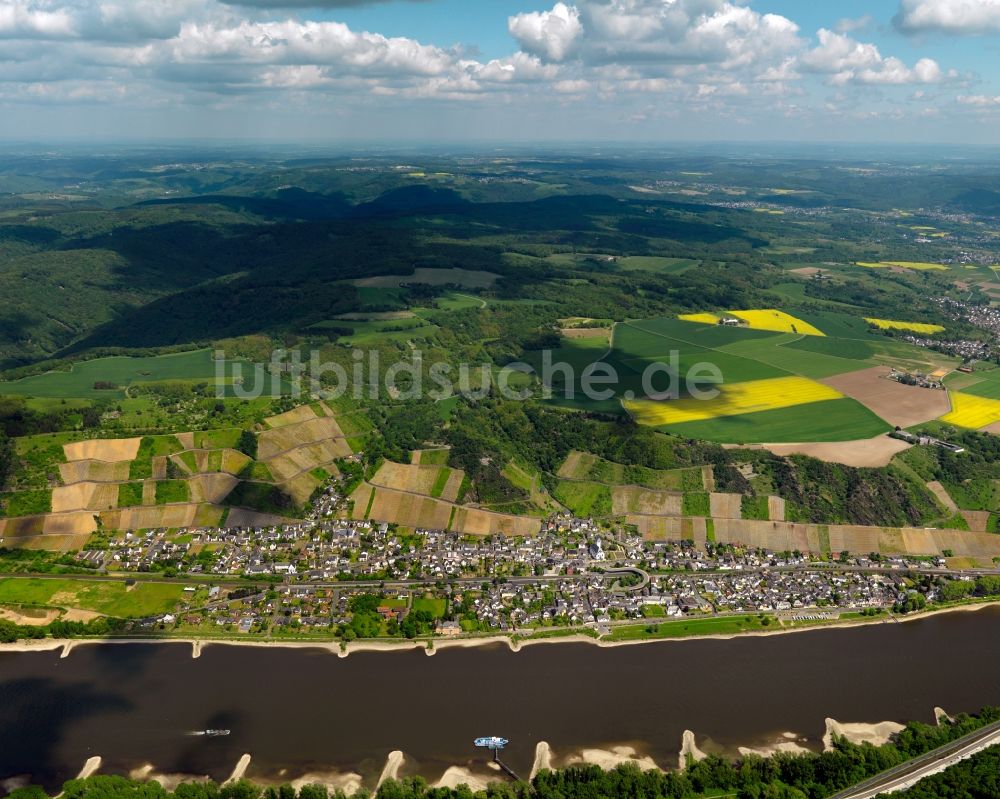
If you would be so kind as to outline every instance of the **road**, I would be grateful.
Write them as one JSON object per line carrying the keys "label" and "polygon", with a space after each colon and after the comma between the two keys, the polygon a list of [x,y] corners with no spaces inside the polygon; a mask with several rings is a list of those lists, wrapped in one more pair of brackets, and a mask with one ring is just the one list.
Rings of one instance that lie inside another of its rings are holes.
{"label": "road", "polygon": [[948,744],[909,761],[835,795],[829,799],[871,799],[881,793],[890,793],[903,790],[910,787],[924,778],[940,771],[980,751],[1000,742],[1000,722],[996,722]]}

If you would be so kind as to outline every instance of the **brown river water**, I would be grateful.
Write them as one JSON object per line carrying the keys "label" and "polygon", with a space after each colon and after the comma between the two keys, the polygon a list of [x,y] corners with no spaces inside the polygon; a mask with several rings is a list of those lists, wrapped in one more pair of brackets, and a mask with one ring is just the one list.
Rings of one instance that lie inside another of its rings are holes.
{"label": "brown river water", "polygon": [[[356,652],[343,659],[321,650],[208,646],[193,660],[189,644],[78,645],[65,660],[57,652],[0,653],[0,779],[19,777],[53,788],[78,773],[89,756],[102,756],[101,772],[125,774],[148,763],[161,773],[181,773],[225,779],[244,752],[253,756],[247,777],[277,780],[324,772],[355,772],[373,787],[390,751],[402,750],[407,758],[404,773],[420,773],[434,781],[452,764],[483,772],[486,758],[471,745],[476,736],[501,735],[512,740],[503,760],[525,777],[530,771],[537,741],[548,741],[558,761],[583,749],[628,744],[666,768],[676,765],[684,729],[694,730],[699,744],[721,753],[773,741],[784,732],[795,732],[809,748],[819,749],[827,716],[846,722],[933,720],[934,705],[953,713],[1000,703],[1000,608],[938,615],[907,623],[724,640],[669,641],[609,649],[576,642],[529,646],[516,653],[503,646],[440,650],[431,658],[421,651]],[[208,728],[229,728],[232,735],[211,739],[190,734]]]}

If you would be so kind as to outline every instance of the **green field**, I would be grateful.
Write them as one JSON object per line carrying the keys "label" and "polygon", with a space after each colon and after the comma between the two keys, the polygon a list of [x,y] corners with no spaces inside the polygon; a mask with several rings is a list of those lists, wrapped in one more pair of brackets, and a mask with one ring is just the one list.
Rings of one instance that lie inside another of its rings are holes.
{"label": "green field", "polygon": [[600,483],[561,480],[557,485],[554,494],[555,498],[575,514],[580,516],[603,517],[611,516],[612,510],[612,501],[611,492],[608,486]]}
{"label": "green field", "polygon": [[445,614],[447,605],[445,599],[439,598],[433,598],[422,597],[413,599],[411,609],[413,611],[425,611],[431,614],[435,618],[442,618]]}
{"label": "green field", "polygon": [[[64,371],[55,371],[7,382],[0,382],[0,395],[46,398],[74,398],[94,399],[104,397],[123,398],[127,387],[144,383],[185,382],[200,381],[216,384],[219,365],[213,358],[213,351],[208,349],[151,357],[136,358],[120,356],[81,361]],[[250,363],[241,361],[228,361],[223,367],[221,383],[230,387],[236,374],[242,376],[244,381],[243,389],[249,391],[254,385],[254,372]],[[97,383],[111,384],[116,388],[100,389],[94,388]]]}
{"label": "green field", "polygon": [[119,485],[118,502],[118,507],[134,507],[143,505],[143,482],[128,482]]}
{"label": "green field", "polygon": [[779,409],[665,426],[664,430],[678,436],[703,439],[724,443],[762,443],[838,441],[871,438],[890,431],[892,427],[855,400],[844,398]]}
{"label": "green field", "polygon": [[82,609],[120,618],[141,617],[172,611],[183,596],[183,586],[178,584],[140,582],[129,588],[122,582],[110,582],[64,579],[9,578],[0,580],[0,603]]}
{"label": "green field", "polygon": [[188,485],[185,480],[163,480],[156,483],[156,504],[185,503],[190,501],[190,494]]}
{"label": "green field", "polygon": [[773,621],[766,627],[758,616],[727,616],[685,619],[660,623],[620,626],[613,629],[604,639],[613,641],[636,640],[663,638],[672,638],[707,635],[727,635],[771,628],[778,629],[777,623]]}
{"label": "green field", "polygon": [[968,377],[978,379],[978,382],[972,383],[962,389],[963,392],[986,398],[1000,400],[1000,368],[983,371],[978,371]]}
{"label": "green field", "polygon": [[7,493],[0,493],[0,517],[34,516],[51,512],[52,502],[52,492],[46,488],[26,491]]}

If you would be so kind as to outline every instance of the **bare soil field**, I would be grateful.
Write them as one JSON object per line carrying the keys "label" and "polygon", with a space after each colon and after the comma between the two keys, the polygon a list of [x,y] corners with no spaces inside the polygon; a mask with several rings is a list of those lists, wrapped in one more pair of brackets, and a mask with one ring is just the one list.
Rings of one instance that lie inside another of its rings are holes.
{"label": "bare soil field", "polygon": [[675,540],[692,539],[699,544],[704,544],[707,539],[707,527],[705,518],[688,518],[635,515],[631,514],[626,517],[627,523],[636,526],[642,536],[648,540],[657,540],[670,539]]}
{"label": "bare soil field", "polygon": [[219,504],[224,500],[237,484],[238,480],[229,474],[219,473],[198,475],[189,479],[188,484],[191,500],[195,503],[206,503]]}
{"label": "bare soil field", "polygon": [[997,422],[985,428],[984,427],[984,431],[995,435],[1000,435],[1000,422]]}
{"label": "bare soil field", "polygon": [[710,516],[713,518],[738,519],[742,519],[742,496],[738,494],[722,493],[714,492],[710,494]]}
{"label": "bare soil field", "polygon": [[79,536],[96,532],[97,526],[95,519],[95,513],[88,511],[77,511],[59,514],[49,514],[43,517],[42,531],[45,536]]}
{"label": "bare soil field", "polygon": [[[12,538],[22,538],[42,535],[45,516],[32,516],[4,519],[0,519],[0,536],[5,541]],[[7,544],[8,548],[13,545]]]}
{"label": "bare soil field", "polygon": [[351,451],[344,439],[331,439],[298,447],[283,454],[264,461],[276,480],[281,481],[290,479],[303,472],[307,472],[320,466],[333,474],[338,471],[332,463],[337,459],[350,455]]}
{"label": "bare soil field", "polygon": [[[453,505],[427,497],[409,494],[376,486],[374,501],[368,518],[376,521],[395,523],[411,527],[430,529],[447,529],[451,518]],[[360,508],[362,516],[365,508]],[[359,512],[356,506],[355,513]]]}
{"label": "bare soil field", "polygon": [[349,497],[353,504],[352,514],[351,518],[355,520],[361,520],[366,518],[366,511],[372,496],[374,489],[372,486],[366,483],[361,483]]}
{"label": "bare soil field", "polygon": [[184,449],[195,449],[194,432],[183,432],[181,433],[176,433],[175,436]]}
{"label": "bare soil field", "polygon": [[329,439],[344,438],[343,433],[334,418],[315,418],[303,422],[290,424],[261,432],[258,441],[258,458],[265,461],[287,451],[303,445]]}
{"label": "bare soil field", "polygon": [[317,418],[315,411],[308,405],[303,405],[279,415],[267,418],[263,421],[269,428],[277,428],[292,424],[296,424]]}
{"label": "bare soil field", "polygon": [[308,501],[320,483],[317,479],[307,472],[303,472],[287,481],[282,483],[281,487],[283,491],[293,498],[298,505],[303,505]]}
{"label": "bare soil field", "polygon": [[975,532],[983,533],[987,532],[989,520],[991,515],[989,511],[971,511],[965,510],[960,512],[968,524],[970,531]]}
{"label": "bare soil field", "polygon": [[439,498],[449,502],[454,502],[464,478],[464,472],[443,466],[411,464],[402,464],[385,461],[371,480],[373,484],[396,490],[431,496],[442,474],[447,474],[447,479]]}
{"label": "bare soil field", "polygon": [[164,480],[167,476],[167,456],[154,456],[151,460],[152,478],[156,480]]}
{"label": "bare soil field", "polygon": [[384,275],[358,279],[351,281],[356,287],[372,287],[395,288],[402,284],[409,284],[420,283],[431,285],[442,285],[455,284],[465,288],[483,288],[492,286],[500,276],[490,272],[460,269],[430,268],[420,267],[416,269],[412,275]]}
{"label": "bare soil field", "polygon": [[465,474],[463,470],[453,469],[449,469],[450,473],[441,494],[440,498],[445,501],[452,502],[456,502],[464,480]]}
{"label": "bare soil field", "polygon": [[112,463],[90,460],[83,460],[59,464],[60,477],[63,483],[67,485],[78,482],[122,482],[128,480],[130,463],[126,461]]}
{"label": "bare soil field", "polygon": [[774,521],[784,521],[786,517],[786,502],[783,498],[772,495],[768,497],[768,512],[769,520]]}
{"label": "bare soil field", "polygon": [[44,626],[59,618],[60,612],[57,608],[24,608],[6,607],[0,607],[0,619],[10,621],[23,626]]}
{"label": "bare soil field", "polygon": [[890,424],[907,427],[939,418],[951,411],[951,403],[946,391],[904,385],[886,377],[890,371],[888,367],[878,366],[819,380],[823,383],[860,402]]}
{"label": "bare soil field", "polygon": [[858,467],[873,467],[886,466],[896,454],[911,447],[906,442],[892,438],[887,435],[882,435],[871,439],[841,442],[824,442],[750,445],[750,449],[763,449],[780,456],[795,455],[803,455],[813,457],[824,461]]}
{"label": "bare soil field", "polygon": [[808,549],[807,525],[781,522],[735,519],[716,519],[714,523],[716,540],[721,543],[739,543],[755,547],[770,549],[774,551],[797,550],[804,551]]}
{"label": "bare soil field", "polygon": [[119,486],[113,483],[102,483],[83,482],[54,488],[52,492],[52,513],[83,510],[100,511],[117,508]]}
{"label": "bare soil field", "polygon": [[143,482],[143,490],[142,497],[143,505],[147,506],[156,504],[156,483],[154,480],[150,479]]}
{"label": "bare soil field", "polygon": [[527,517],[510,515],[470,508],[459,507],[454,518],[451,529],[457,532],[470,535],[489,535],[502,534],[508,536],[530,536],[537,535],[541,528],[541,520]]}
{"label": "bare soil field", "polygon": [[135,459],[141,442],[141,437],[123,439],[95,439],[65,444],[64,451],[67,461],[95,460],[110,462],[131,461]]}
{"label": "bare soil field", "polygon": [[938,481],[931,481],[926,484],[927,488],[931,491],[943,506],[953,513],[958,512],[958,507],[943,485]]}
{"label": "bare soil field", "polygon": [[133,530],[140,529],[189,527],[194,526],[199,506],[193,503],[168,505],[128,508],[101,514],[102,520],[106,527]]}
{"label": "bare soil field", "polygon": [[[989,559],[1000,556],[1000,536],[984,533],[948,530],[931,530],[920,528],[885,528],[848,525],[828,525],[829,551],[838,552],[845,550],[856,553],[906,554],[932,556],[941,556],[946,549],[952,551],[955,556]],[[716,539],[720,542],[749,545],[777,551],[798,550],[820,552],[819,525],[747,520],[718,519],[714,521]]]}
{"label": "bare soil field", "polygon": [[4,537],[3,545],[7,547],[31,550],[41,550],[61,552],[79,551],[85,546],[89,538],[89,534],[82,535],[38,535],[21,538],[14,538]]}
{"label": "bare soil field", "polygon": [[679,492],[675,492],[647,489],[635,486],[617,486],[612,488],[612,515],[619,516],[630,514],[661,516],[681,516],[683,512],[683,495]]}

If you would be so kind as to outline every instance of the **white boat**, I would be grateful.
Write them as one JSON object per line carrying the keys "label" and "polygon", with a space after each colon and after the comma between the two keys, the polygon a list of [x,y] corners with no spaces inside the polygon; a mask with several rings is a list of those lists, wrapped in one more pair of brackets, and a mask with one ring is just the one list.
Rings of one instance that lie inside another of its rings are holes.
{"label": "white boat", "polygon": [[482,737],[475,739],[474,743],[476,747],[497,750],[503,749],[509,742],[508,740],[497,736],[493,736],[489,737]]}

